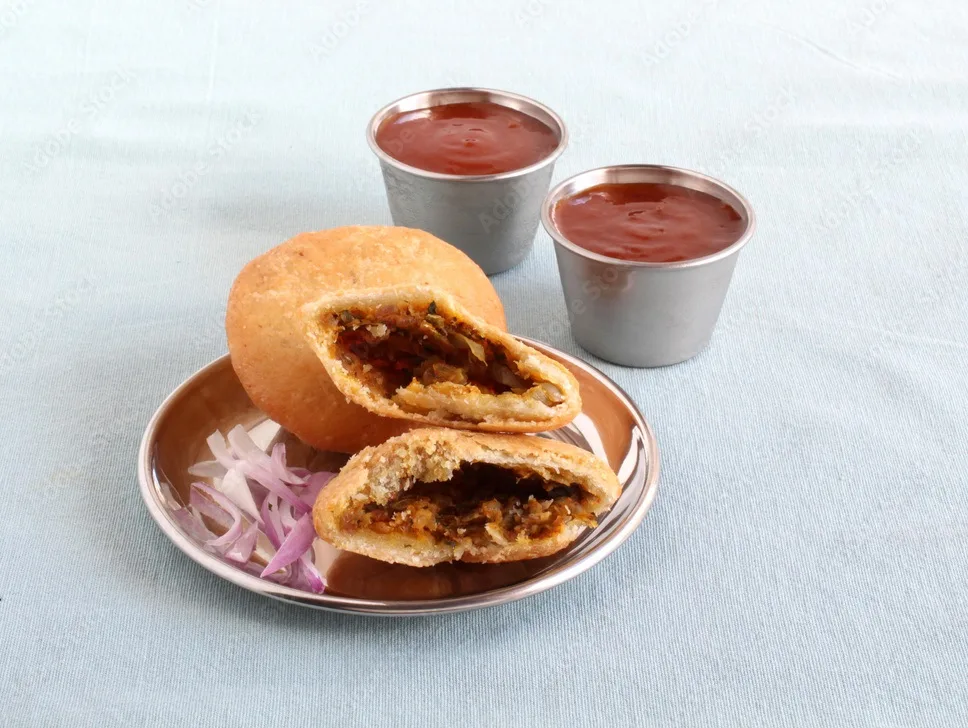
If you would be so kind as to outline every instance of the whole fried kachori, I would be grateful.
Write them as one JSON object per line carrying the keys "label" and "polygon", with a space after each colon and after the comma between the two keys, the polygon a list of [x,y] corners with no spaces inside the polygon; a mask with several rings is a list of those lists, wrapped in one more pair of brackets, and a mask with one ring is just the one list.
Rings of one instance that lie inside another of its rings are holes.
{"label": "whole fried kachori", "polygon": [[351,226],[298,235],[249,262],[240,272],[230,292],[226,316],[226,330],[232,365],[254,405],[303,441],[319,449],[352,452],[399,434],[412,426],[403,420],[383,418],[346,399],[335,386],[305,337],[299,311],[304,305],[327,294],[398,285],[432,286],[449,292],[469,311],[502,330],[507,327],[500,298],[482,270],[463,252],[426,232],[406,228],[382,226]]}

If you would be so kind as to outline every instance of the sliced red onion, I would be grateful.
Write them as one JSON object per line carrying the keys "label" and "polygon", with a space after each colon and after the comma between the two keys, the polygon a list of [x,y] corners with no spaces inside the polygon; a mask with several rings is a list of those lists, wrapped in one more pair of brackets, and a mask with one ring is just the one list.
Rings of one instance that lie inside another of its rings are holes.
{"label": "sliced red onion", "polygon": [[[276,582],[318,593],[325,590],[325,581],[314,565],[314,532],[311,509],[320,491],[336,474],[325,472],[314,473],[306,468],[287,468],[285,444],[276,443],[269,455],[259,448],[242,426],[235,426],[224,438],[220,432],[213,433],[206,441],[215,459],[197,463],[189,469],[191,474],[212,479],[216,487],[200,483],[193,484],[190,491],[190,509],[173,510],[172,515],[184,531],[226,560],[236,564],[246,571]],[[256,550],[269,560],[267,566],[261,570],[251,561]],[[205,526],[202,516],[215,523],[222,535],[218,536]]]}
{"label": "sliced red onion", "polygon": [[218,489],[228,497],[236,506],[255,519],[259,519],[259,509],[255,501],[251,490],[243,473],[241,463],[228,470],[217,485]]}
{"label": "sliced red onion", "polygon": [[269,456],[254,443],[244,428],[240,425],[236,425],[229,432],[227,436],[228,443],[237,458],[241,460],[246,460],[261,464],[268,464],[270,460]]}
{"label": "sliced red onion", "polygon": [[258,523],[253,520],[231,547],[224,554],[226,558],[240,564],[244,564],[249,561],[255,548],[259,532]]}
{"label": "sliced red onion", "polygon": [[250,562],[242,566],[243,570],[257,577],[277,583],[289,586],[293,586],[294,572],[292,567],[287,567],[277,572],[266,577],[260,577],[263,567],[259,564],[250,561]]}
{"label": "sliced red onion", "polygon": [[229,514],[204,495],[197,489],[193,486],[190,491],[190,506],[196,513],[207,518],[217,524],[223,532],[232,526],[233,520]]}
{"label": "sliced red onion", "polygon": [[225,474],[226,468],[216,460],[200,461],[192,466],[188,469],[189,474],[198,477],[220,478]]}
{"label": "sliced red onion", "polygon": [[249,462],[242,462],[240,467],[245,476],[254,480],[289,504],[301,515],[310,509],[286,484],[259,465]]}
{"label": "sliced red onion", "polygon": [[226,446],[225,440],[218,430],[209,436],[206,441],[216,461],[227,469],[231,468],[235,463],[236,459]]}
{"label": "sliced red onion", "polygon": [[187,508],[179,508],[170,512],[171,516],[184,532],[197,542],[205,542],[215,536],[204,524],[198,516]]}
{"label": "sliced red onion", "polygon": [[244,521],[241,516],[241,511],[237,511],[239,515],[239,519],[233,523],[231,527],[221,536],[205,541],[206,545],[214,549],[223,555],[229,550],[242,535]]}
{"label": "sliced red onion", "polygon": [[262,572],[262,576],[270,574],[296,561],[311,548],[316,538],[311,515],[307,513],[298,520],[279,548],[276,554]]}
{"label": "sliced red onion", "polygon": [[315,593],[322,593],[325,589],[325,580],[316,568],[311,556],[314,552],[311,545],[309,549],[303,553],[294,565],[300,570],[305,586],[303,587]]}
{"label": "sliced red onion", "polygon": [[284,536],[287,538],[291,531],[296,527],[298,520],[293,514],[290,508],[282,507],[279,512],[280,522],[282,526]]}
{"label": "sliced red onion", "polygon": [[312,507],[320,491],[335,477],[335,473],[322,471],[309,475],[307,484],[299,496],[301,500],[311,507]]}
{"label": "sliced red onion", "polygon": [[221,536],[205,541],[206,545],[213,548],[222,553],[230,547],[242,535],[243,519],[242,511],[227,497],[213,488],[201,483],[193,483],[191,487],[199,491],[213,500],[215,504],[226,512],[232,519],[232,523],[228,530]]}
{"label": "sliced red onion", "polygon": [[282,443],[277,443],[273,446],[270,461],[270,472],[282,481],[291,485],[303,485],[306,479],[293,473],[286,465],[285,454],[285,445]]}
{"label": "sliced red onion", "polygon": [[[257,504],[261,504],[264,500],[269,494],[269,491],[260,484],[252,480],[247,480],[254,499]],[[261,505],[260,506],[260,522],[261,520]]]}
{"label": "sliced red onion", "polygon": [[272,495],[268,495],[263,503],[261,511],[264,532],[274,548],[279,549],[283,540],[283,530],[279,520],[278,509],[278,498]]}

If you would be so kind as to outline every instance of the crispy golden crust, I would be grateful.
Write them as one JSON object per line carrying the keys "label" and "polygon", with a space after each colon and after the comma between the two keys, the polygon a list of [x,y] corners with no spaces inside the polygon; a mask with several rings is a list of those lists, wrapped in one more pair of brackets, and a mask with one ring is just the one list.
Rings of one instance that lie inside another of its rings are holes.
{"label": "crispy golden crust", "polygon": [[502,304],[484,272],[463,252],[423,231],[383,226],[355,226],[301,234],[251,261],[239,274],[230,293],[226,317],[226,331],[233,367],[254,404],[304,441],[320,449],[353,452],[369,444],[375,444],[409,428],[405,422],[381,417],[346,399],[330,379],[325,369],[306,341],[298,314],[301,307],[325,294],[344,294],[355,289],[405,284],[436,286],[452,293],[464,306],[498,328],[506,327]]}
{"label": "crispy golden crust", "polygon": [[529,559],[553,554],[570,544],[584,528],[575,522],[553,536],[530,540],[523,537],[506,545],[493,544],[460,552],[444,543],[433,543],[401,533],[379,534],[364,530],[345,532],[340,525],[342,515],[360,502],[386,503],[414,482],[446,480],[463,464],[480,463],[525,468],[540,477],[559,482],[575,483],[592,496],[592,511],[597,515],[608,509],[620,497],[621,485],[612,470],[594,454],[565,443],[536,437],[474,433],[438,428],[424,428],[411,431],[358,453],[321,492],[314,505],[313,516],[317,535],[338,548],[389,562],[421,567],[456,560],[493,563]]}
{"label": "crispy golden crust", "polygon": [[[573,375],[560,363],[522,343],[504,331],[475,316],[444,290],[423,286],[398,286],[328,295],[303,308],[307,339],[337,387],[350,399],[370,411],[389,417],[406,419],[425,424],[494,432],[540,432],[560,427],[574,419],[581,410],[579,385]],[[395,393],[396,401],[367,386],[349,371],[341,360],[337,349],[338,313],[345,309],[375,311],[383,304],[423,311],[432,303],[444,319],[455,319],[479,336],[504,350],[517,365],[519,373],[556,386],[563,396],[563,401],[555,405],[546,404],[536,399],[509,392],[500,395],[486,394],[473,387],[447,383],[426,387],[416,381]],[[404,400],[411,406],[405,410],[396,402]]]}

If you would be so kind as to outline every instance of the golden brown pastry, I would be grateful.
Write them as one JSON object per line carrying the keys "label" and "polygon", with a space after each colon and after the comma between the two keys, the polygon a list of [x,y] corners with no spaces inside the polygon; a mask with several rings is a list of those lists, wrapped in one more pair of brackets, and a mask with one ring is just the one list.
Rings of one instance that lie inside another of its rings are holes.
{"label": "golden brown pastry", "polygon": [[595,455],[566,443],[537,437],[475,433],[439,428],[423,428],[409,432],[359,452],[321,492],[314,505],[313,516],[317,534],[337,548],[393,563],[426,566],[448,561],[489,562],[515,561],[550,555],[567,546],[620,496],[621,486],[613,471]]}
{"label": "golden brown pastry", "polygon": [[422,286],[401,286],[331,294],[305,307],[307,338],[335,384],[352,401],[379,415],[456,428],[504,432],[539,432],[565,425],[582,410],[578,383],[566,367],[471,313],[445,290]]}
{"label": "golden brown pastry", "polygon": [[321,449],[352,452],[406,430],[410,425],[400,420],[383,418],[344,398],[305,339],[299,308],[327,293],[344,293],[355,289],[403,284],[430,285],[449,291],[463,306],[495,327],[503,329],[506,325],[501,301],[483,271],[461,251],[423,231],[397,227],[357,226],[301,234],[249,262],[237,277],[230,294],[226,317],[226,331],[232,364],[242,384],[255,405],[307,443]]}

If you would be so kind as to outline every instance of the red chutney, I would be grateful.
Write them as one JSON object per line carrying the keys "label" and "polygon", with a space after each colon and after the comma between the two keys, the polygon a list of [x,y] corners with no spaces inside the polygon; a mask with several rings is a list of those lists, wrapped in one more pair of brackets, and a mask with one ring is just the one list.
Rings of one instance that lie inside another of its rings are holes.
{"label": "red chutney", "polygon": [[640,262],[675,262],[704,257],[724,249],[739,239],[747,226],[736,210],[715,196],[676,185],[653,183],[615,183],[595,186],[557,202],[554,211],[554,222],[563,236],[578,246],[607,257]]}
{"label": "red chutney", "polygon": [[383,122],[376,133],[377,145],[400,162],[427,171],[456,175],[474,175],[497,174],[527,167],[545,158],[557,148],[559,139],[555,131],[544,123],[520,111],[489,102],[471,102],[448,104],[396,114]]}

